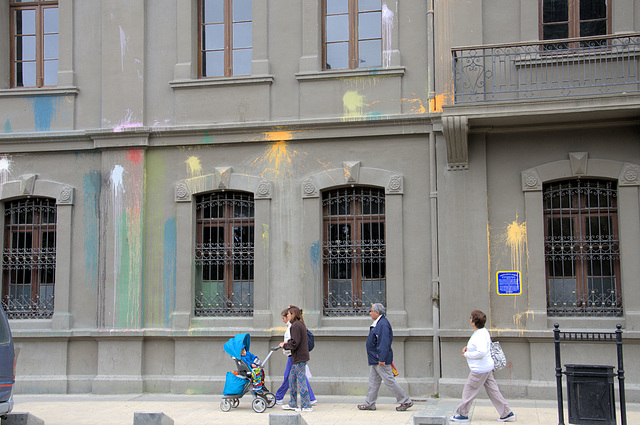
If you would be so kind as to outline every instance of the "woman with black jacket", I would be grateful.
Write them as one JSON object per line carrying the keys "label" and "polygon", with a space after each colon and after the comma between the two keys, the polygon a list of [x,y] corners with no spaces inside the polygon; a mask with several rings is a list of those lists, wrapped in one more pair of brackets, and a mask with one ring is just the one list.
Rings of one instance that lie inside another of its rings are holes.
{"label": "woman with black jacket", "polygon": [[[290,351],[293,364],[289,376],[289,382],[291,398],[288,404],[283,405],[283,409],[288,410],[294,410],[300,412],[309,412],[313,411],[310,402],[309,392],[305,381],[306,365],[310,358],[309,354],[308,343],[307,329],[302,318],[302,312],[297,306],[291,306],[288,310],[287,317],[291,325],[290,329],[291,337],[287,342],[280,343],[279,346]],[[298,392],[300,394],[301,404],[298,408],[297,397]]]}

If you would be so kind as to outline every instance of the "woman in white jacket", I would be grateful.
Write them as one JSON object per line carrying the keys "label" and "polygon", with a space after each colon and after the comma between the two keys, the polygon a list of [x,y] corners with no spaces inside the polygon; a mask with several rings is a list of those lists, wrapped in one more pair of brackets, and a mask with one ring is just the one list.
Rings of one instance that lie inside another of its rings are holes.
{"label": "woman in white jacket", "polygon": [[498,420],[504,422],[515,420],[516,418],[501,393],[493,375],[494,363],[491,354],[491,338],[489,332],[484,328],[486,321],[486,315],[481,311],[475,310],[471,312],[470,322],[475,331],[462,351],[462,355],[466,358],[470,371],[469,376],[463,390],[462,401],[456,410],[456,414],[449,418],[454,422],[469,422],[468,415],[472,402],[479,393],[483,385],[491,401],[500,415]]}

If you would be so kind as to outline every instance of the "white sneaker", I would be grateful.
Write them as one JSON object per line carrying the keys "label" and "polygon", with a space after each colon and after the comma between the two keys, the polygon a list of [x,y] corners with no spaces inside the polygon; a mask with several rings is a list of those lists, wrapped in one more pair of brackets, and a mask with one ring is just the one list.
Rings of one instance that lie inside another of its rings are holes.
{"label": "white sneaker", "polygon": [[313,412],[313,408],[309,407],[310,408],[296,408],[295,411],[298,412]]}
{"label": "white sneaker", "polygon": [[311,403],[309,404],[314,405],[318,402],[317,399],[309,402]]}
{"label": "white sneaker", "polygon": [[283,404],[282,407],[283,410],[296,410],[296,411],[300,408],[294,407],[292,407],[288,404]]}
{"label": "white sneaker", "polygon": [[283,405],[283,400],[276,400],[276,404],[279,405]]}

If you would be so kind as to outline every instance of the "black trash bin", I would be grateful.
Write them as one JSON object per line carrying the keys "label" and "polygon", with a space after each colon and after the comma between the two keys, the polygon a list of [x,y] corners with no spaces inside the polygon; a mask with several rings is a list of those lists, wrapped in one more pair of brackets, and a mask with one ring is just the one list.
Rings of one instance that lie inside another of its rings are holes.
{"label": "black trash bin", "polygon": [[614,390],[614,366],[598,365],[585,365],[567,364],[565,373],[567,377],[567,388],[569,419],[569,424],[608,425],[616,425]]}

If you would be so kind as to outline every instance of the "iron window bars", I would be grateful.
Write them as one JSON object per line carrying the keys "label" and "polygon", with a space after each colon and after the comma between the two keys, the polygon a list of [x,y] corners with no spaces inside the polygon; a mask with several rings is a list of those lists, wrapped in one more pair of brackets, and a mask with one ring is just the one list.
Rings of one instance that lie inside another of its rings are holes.
{"label": "iron window bars", "polygon": [[32,198],[5,202],[5,233],[2,268],[3,272],[3,306],[10,319],[44,319],[52,317],[54,309],[54,295],[56,260],[56,223],[57,209],[55,199]]}
{"label": "iron window bars", "polygon": [[254,254],[254,204],[253,195],[235,192],[220,192],[198,196],[196,203],[196,235],[195,258],[196,267],[195,316],[253,316]]}
{"label": "iron window bars", "polygon": [[324,315],[331,316],[366,315],[372,303],[386,303],[386,255],[385,232],[385,199],[384,190],[366,187],[351,187],[323,192],[323,241],[322,254],[324,282]]}

